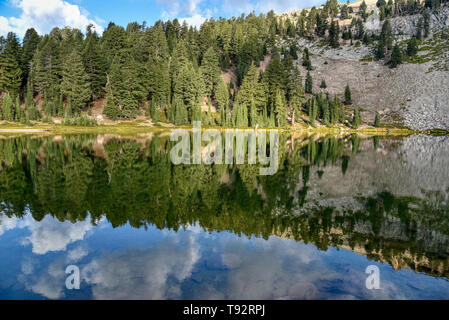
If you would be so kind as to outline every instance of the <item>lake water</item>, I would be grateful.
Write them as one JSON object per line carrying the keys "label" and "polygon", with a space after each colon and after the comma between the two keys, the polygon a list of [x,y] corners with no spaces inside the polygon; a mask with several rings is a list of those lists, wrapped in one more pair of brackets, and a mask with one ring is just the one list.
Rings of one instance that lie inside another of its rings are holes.
{"label": "lake water", "polygon": [[[168,133],[124,137],[104,135],[26,136],[0,138],[0,299],[449,299],[449,137],[413,136],[404,138],[347,136],[338,139],[324,136],[279,136],[279,168],[273,176],[259,175],[259,165],[174,165],[170,158],[171,142]],[[69,290],[66,284],[68,266],[75,266],[80,272],[80,290]],[[366,270],[370,265],[378,268],[379,289],[369,289]]]}

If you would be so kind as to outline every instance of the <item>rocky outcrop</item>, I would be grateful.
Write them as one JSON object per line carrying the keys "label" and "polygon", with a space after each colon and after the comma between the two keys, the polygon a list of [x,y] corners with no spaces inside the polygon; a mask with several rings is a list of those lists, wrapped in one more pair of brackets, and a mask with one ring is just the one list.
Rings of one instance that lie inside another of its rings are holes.
{"label": "rocky outcrop", "polygon": [[[394,70],[385,65],[385,61],[375,61],[374,56],[375,46],[351,45],[344,43],[337,49],[333,49],[318,41],[311,41],[304,39],[297,40],[298,47],[302,48],[307,47],[312,54],[311,60],[314,69],[311,73],[314,80],[314,86],[317,91],[323,78],[329,87],[325,90],[332,94],[342,95],[345,86],[349,83],[355,103],[361,107],[364,120],[368,122],[373,122],[376,111],[381,114],[383,122],[400,124],[416,130],[440,129],[449,130],[449,46],[447,38],[449,34],[449,6],[447,5],[431,15],[431,34],[424,44],[428,49],[421,51],[413,63],[403,63]],[[418,21],[423,17],[419,14],[391,18],[392,30],[398,42],[408,39],[415,35]],[[369,33],[380,33],[383,22],[379,20],[378,9],[374,8],[365,25],[365,30]],[[303,67],[302,74],[308,73]]]}

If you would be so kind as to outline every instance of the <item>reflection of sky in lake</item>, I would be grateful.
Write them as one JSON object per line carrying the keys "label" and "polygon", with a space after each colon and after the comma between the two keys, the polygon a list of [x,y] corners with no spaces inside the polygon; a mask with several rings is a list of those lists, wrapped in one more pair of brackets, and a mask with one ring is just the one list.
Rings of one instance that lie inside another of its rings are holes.
{"label": "reflection of sky in lake", "polygon": [[[273,237],[267,240],[256,238],[239,237],[227,232],[205,232],[199,227],[194,226],[177,232],[157,229],[135,229],[129,226],[113,229],[107,221],[101,221],[94,227],[88,220],[76,223],[60,222],[49,215],[38,223],[28,214],[24,219],[10,218],[0,214],[0,299],[7,299],[82,299],[291,299],[420,299],[449,298],[449,282],[444,279],[439,279],[405,270],[395,271],[388,265],[370,261],[364,256],[348,251],[330,248],[327,252],[317,250],[315,246]],[[81,289],[77,291],[65,290],[65,267],[73,264],[79,266],[81,273]],[[372,264],[377,265],[381,272],[381,289],[373,291],[365,289],[366,267]]]}

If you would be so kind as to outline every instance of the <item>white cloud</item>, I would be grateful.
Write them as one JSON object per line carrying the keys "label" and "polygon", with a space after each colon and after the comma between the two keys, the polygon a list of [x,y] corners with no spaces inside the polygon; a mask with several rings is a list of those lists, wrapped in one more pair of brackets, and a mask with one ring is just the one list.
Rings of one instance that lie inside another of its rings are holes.
{"label": "white cloud", "polygon": [[[5,232],[9,230],[15,229],[18,223],[18,221],[19,219],[13,216],[11,218],[2,213],[0,213],[0,236]],[[0,20],[0,27],[1,25],[1,18]]]}
{"label": "white cloud", "polygon": [[242,13],[246,13],[247,14],[253,11],[257,13],[266,13],[273,10],[277,13],[282,13],[287,11],[321,5],[325,3],[325,0],[305,0],[298,2],[293,1],[289,0],[262,0],[258,1],[244,0],[223,0],[221,8],[222,12],[238,16]]}
{"label": "white cloud", "polygon": [[82,277],[87,284],[92,285],[92,291],[94,299],[151,299],[171,299],[178,298],[182,295],[181,285],[183,281],[190,278],[194,267],[200,258],[200,247],[193,236],[189,234],[176,235],[171,234],[154,247],[142,250],[130,250],[118,253],[108,254],[92,261],[81,270]]}
{"label": "white cloud", "polygon": [[41,268],[39,265],[39,260],[32,260],[26,259],[22,264],[22,274],[18,274],[18,281],[24,285],[27,290],[43,296],[48,299],[60,299],[65,296],[64,291],[65,279],[67,276],[65,273],[66,263],[64,258],[60,257],[47,266]]}
{"label": "white cloud", "polygon": [[27,216],[27,222],[31,235],[23,240],[23,245],[31,244],[33,253],[41,255],[51,252],[58,251],[65,251],[68,244],[78,241],[83,240],[87,232],[92,229],[92,223],[87,219],[81,222],[73,223],[69,221],[61,222],[55,218],[47,215],[42,221],[36,222],[32,217]]}
{"label": "white cloud", "polygon": [[5,35],[9,32],[15,32],[22,37],[28,28],[34,27],[39,34],[48,33],[53,27],[64,27],[69,26],[73,28],[78,28],[83,32],[88,24],[93,24],[99,34],[104,30],[95,21],[88,18],[89,14],[86,10],[79,6],[62,0],[12,0],[12,5],[21,10],[20,17],[8,17],[0,16],[0,35]]}
{"label": "white cloud", "polygon": [[199,28],[201,25],[207,18],[199,14],[198,14],[193,15],[193,16],[185,18],[179,18],[180,23],[182,24],[186,21],[187,25]]}
{"label": "white cloud", "polygon": [[88,254],[88,250],[84,247],[83,246],[79,246],[69,251],[67,255],[67,260],[70,262],[76,262],[80,260]]}
{"label": "white cloud", "polygon": [[266,13],[273,9],[276,13],[280,13],[292,10],[324,4],[325,0],[304,0],[299,3],[289,0],[262,0],[258,1],[250,0],[228,0],[207,2],[208,8],[205,8],[205,4],[204,0],[173,1],[171,0],[158,0],[165,8],[162,15],[164,20],[178,18],[181,23],[185,21],[189,25],[199,28],[204,21],[212,16],[212,13],[219,14],[224,17],[232,15],[239,16],[243,13],[248,14],[253,11],[257,13]]}

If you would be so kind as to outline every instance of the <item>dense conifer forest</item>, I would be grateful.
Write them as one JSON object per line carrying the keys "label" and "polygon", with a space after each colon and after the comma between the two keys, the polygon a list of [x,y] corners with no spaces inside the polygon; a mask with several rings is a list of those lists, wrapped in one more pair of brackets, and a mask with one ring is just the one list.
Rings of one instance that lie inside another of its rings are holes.
{"label": "dense conifer forest", "polygon": [[[209,19],[197,29],[177,21],[158,21],[152,26],[132,21],[125,28],[111,22],[100,36],[90,24],[86,30],[54,28],[49,34],[40,35],[31,27],[21,39],[12,32],[0,40],[0,79],[1,105],[0,120],[13,121],[29,124],[34,121],[52,122],[54,117],[63,117],[63,124],[80,125],[95,125],[97,120],[90,116],[92,107],[99,103],[104,106],[103,115],[112,120],[131,120],[143,115],[155,122],[168,122],[177,125],[186,125],[201,119],[205,125],[216,125],[232,127],[284,127],[302,120],[315,127],[317,121],[325,125],[345,124],[357,129],[362,123],[359,109],[353,103],[349,86],[341,89],[341,95],[329,95],[326,91],[327,84],[324,80],[319,88],[314,88],[311,73],[301,74],[299,66],[304,66],[309,72],[313,69],[308,50],[284,40],[303,38],[321,38],[331,47],[339,47],[342,40],[360,41],[376,44],[376,58],[385,60],[393,68],[400,64],[404,55],[415,55],[417,51],[416,41],[428,36],[430,13],[446,1],[438,0],[417,1],[413,0],[378,0],[377,5],[380,9],[383,25],[381,34],[365,33],[363,22],[369,15],[364,1],[356,13],[348,4],[338,4],[336,0],[328,0],[324,6],[303,11],[293,18],[281,19],[272,11],[265,15],[250,14],[228,19]],[[422,14],[415,37],[410,40],[406,50],[399,48],[392,37],[389,17],[408,14]],[[350,26],[339,27],[338,20],[347,18],[353,14]]]}

